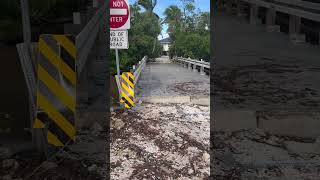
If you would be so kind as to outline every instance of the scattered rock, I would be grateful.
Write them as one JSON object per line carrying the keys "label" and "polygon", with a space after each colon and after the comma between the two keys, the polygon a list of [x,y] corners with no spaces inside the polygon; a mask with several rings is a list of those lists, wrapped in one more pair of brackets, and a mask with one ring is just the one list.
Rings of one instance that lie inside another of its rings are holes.
{"label": "scattered rock", "polygon": [[47,161],[43,162],[41,167],[46,170],[48,170],[53,169],[58,167],[58,165],[57,164],[53,162],[52,162]]}
{"label": "scattered rock", "polygon": [[118,130],[119,130],[124,127],[125,123],[120,119],[115,119],[113,124],[113,128],[114,128]]}
{"label": "scattered rock", "polygon": [[88,167],[88,171],[92,172],[97,171],[98,168],[96,164],[94,164]]}
{"label": "scattered rock", "polygon": [[210,161],[210,155],[206,152],[204,152],[202,158],[206,163],[209,163]]}
{"label": "scattered rock", "polygon": [[188,172],[189,175],[193,173],[194,171],[191,169],[189,169]]}
{"label": "scattered rock", "polygon": [[92,125],[91,130],[94,132],[98,132],[103,131],[103,129],[101,125],[98,123],[96,122]]}
{"label": "scattered rock", "polygon": [[305,155],[320,154],[319,150],[317,153],[316,143],[306,143],[291,141],[287,141],[284,143],[289,152],[290,152],[301,155]]}
{"label": "scattered rock", "polygon": [[9,174],[4,176],[3,176],[1,180],[12,180],[12,176]]}
{"label": "scattered rock", "polygon": [[163,166],[160,166],[160,169],[168,174],[172,173],[171,172],[169,169]]}
{"label": "scattered rock", "polygon": [[9,148],[1,147],[0,148],[0,159],[5,159],[9,158],[12,154],[12,153]]}
{"label": "scattered rock", "polygon": [[16,160],[12,159],[7,159],[3,161],[2,164],[2,168],[5,169],[16,170],[19,166],[19,164]]}
{"label": "scattered rock", "polygon": [[266,132],[265,134],[264,130],[257,128],[256,129],[255,127],[254,132],[260,136],[264,137],[265,135],[266,137]]}

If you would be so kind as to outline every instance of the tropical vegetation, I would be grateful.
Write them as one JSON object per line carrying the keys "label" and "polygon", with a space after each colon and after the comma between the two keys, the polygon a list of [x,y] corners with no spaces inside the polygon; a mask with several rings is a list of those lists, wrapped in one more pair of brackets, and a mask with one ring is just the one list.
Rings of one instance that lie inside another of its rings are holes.
{"label": "tropical vegetation", "polygon": [[208,60],[210,59],[210,12],[202,12],[198,9],[197,11],[194,4],[194,0],[181,0],[183,5],[180,9],[177,5],[172,5],[167,8],[164,13],[165,15],[164,23],[168,24],[168,34],[172,40],[172,44],[170,48],[170,56],[179,56]]}

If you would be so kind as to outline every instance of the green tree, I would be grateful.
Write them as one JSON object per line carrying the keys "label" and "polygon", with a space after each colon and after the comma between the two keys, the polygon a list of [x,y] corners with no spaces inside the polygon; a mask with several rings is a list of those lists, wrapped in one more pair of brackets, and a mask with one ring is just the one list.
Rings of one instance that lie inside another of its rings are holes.
{"label": "green tree", "polygon": [[182,0],[184,6],[180,9],[179,7],[175,6],[170,6],[166,9],[164,13],[165,17],[164,23],[168,24],[168,33],[172,40],[172,44],[170,48],[170,56],[179,56],[208,60],[210,59],[210,12],[195,12],[194,0]]}
{"label": "green tree", "polygon": [[181,29],[182,22],[181,24],[182,18],[182,13],[180,9],[176,6],[171,5],[165,10],[164,15],[166,16],[164,20],[164,23],[168,24],[168,31],[169,35],[174,36],[174,32],[182,30]]}
{"label": "green tree", "polygon": [[157,3],[157,0],[138,0],[138,4],[145,8],[147,12],[148,12],[152,13]]}

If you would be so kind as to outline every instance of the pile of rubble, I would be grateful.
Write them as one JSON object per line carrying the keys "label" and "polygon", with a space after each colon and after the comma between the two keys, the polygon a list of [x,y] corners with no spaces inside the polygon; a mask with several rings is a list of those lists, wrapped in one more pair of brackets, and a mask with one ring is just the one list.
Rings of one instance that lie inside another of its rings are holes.
{"label": "pile of rubble", "polygon": [[188,104],[150,104],[144,103],[127,112],[117,111],[112,113],[111,124],[111,179],[166,179],[170,178],[177,179],[204,179],[209,177],[209,170],[210,154],[209,156],[210,116],[209,107]]}
{"label": "pile of rubble", "polygon": [[262,62],[257,64],[244,66],[222,67],[215,67],[212,86],[213,90],[213,98],[215,99],[215,103],[227,107],[231,106],[237,108],[256,106],[262,107],[275,106],[281,107],[308,108],[320,108],[320,96],[318,84],[320,75],[320,67],[312,67],[299,64],[293,64],[270,62]]}
{"label": "pile of rubble", "polygon": [[13,153],[8,148],[0,146],[0,180],[41,180],[45,179],[50,180],[58,179],[65,180],[75,179],[80,180],[90,179],[95,180],[106,179],[108,173],[106,170],[106,134],[102,127],[96,124],[89,130],[83,130],[77,133],[77,139],[75,144],[67,146],[57,152],[59,153],[54,154],[47,160],[33,150],[24,150],[20,152]]}
{"label": "pile of rubble", "polygon": [[213,153],[212,176],[215,179],[318,179],[320,176],[320,138],[304,138],[280,136],[272,135],[258,129],[253,129],[249,130],[242,130],[230,132],[214,131],[213,136],[212,148]]}

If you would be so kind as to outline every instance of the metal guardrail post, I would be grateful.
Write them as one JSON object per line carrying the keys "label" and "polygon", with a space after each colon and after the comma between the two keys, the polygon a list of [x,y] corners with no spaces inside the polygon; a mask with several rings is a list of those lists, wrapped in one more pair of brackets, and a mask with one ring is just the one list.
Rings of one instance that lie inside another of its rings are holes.
{"label": "metal guardrail post", "polygon": [[193,64],[193,72],[198,72],[197,67],[197,65],[195,64]]}
{"label": "metal guardrail post", "polygon": [[188,64],[190,68],[192,65],[194,73],[195,72],[198,72],[197,68],[199,65],[200,69],[200,73],[201,75],[205,75],[205,68],[210,69],[210,63],[208,62],[203,61],[203,59],[199,60],[195,60],[188,58],[189,59],[181,58],[177,58],[176,61],[178,63],[182,63],[184,66],[184,68],[186,64]]}
{"label": "metal guardrail post", "polygon": [[252,25],[258,24],[258,19],[259,21],[258,14],[258,5],[254,4],[251,4],[250,7],[250,24],[254,24]]}
{"label": "metal guardrail post", "polygon": [[29,12],[29,0],[20,0],[21,6],[22,15],[23,29],[23,35],[24,41],[26,44],[28,48],[30,48],[31,38],[31,28]]}
{"label": "metal guardrail post", "polygon": [[[191,65],[188,61],[187,64],[188,70],[191,70]],[[191,60],[190,56],[189,58],[188,56],[188,60]]]}
{"label": "metal guardrail post", "polygon": [[[133,65],[132,70],[133,68],[134,84],[135,85],[137,84],[142,71],[144,68],[146,64],[147,58],[147,56],[146,56],[140,61],[139,61],[137,65]],[[122,98],[121,96],[122,92],[122,88],[120,78],[122,78],[117,75],[115,75],[115,77],[118,89],[119,95],[119,100],[123,99]],[[137,90],[136,88],[135,90]]]}

